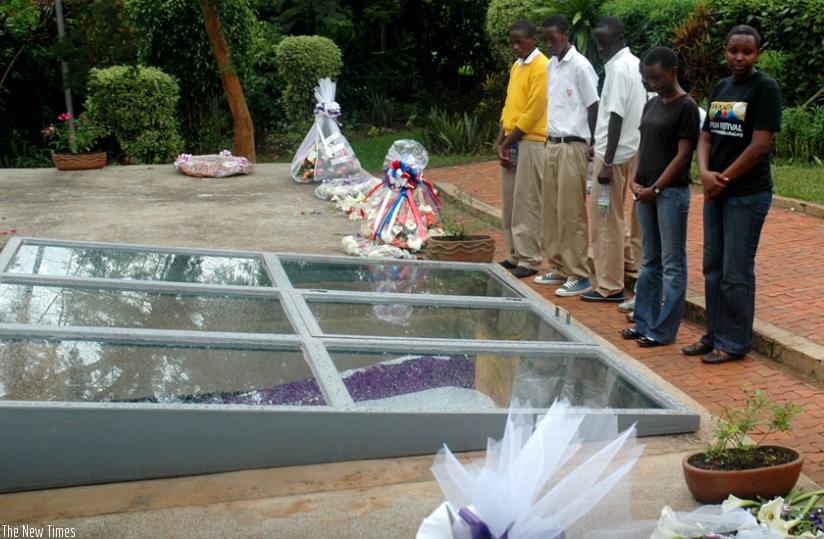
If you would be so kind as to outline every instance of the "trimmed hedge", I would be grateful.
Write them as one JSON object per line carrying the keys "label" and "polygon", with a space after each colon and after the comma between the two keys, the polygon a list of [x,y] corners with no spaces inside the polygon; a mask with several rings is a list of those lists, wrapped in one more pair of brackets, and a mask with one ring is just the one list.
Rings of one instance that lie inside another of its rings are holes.
{"label": "trimmed hedge", "polygon": [[[490,0],[485,23],[485,29],[495,62],[502,68],[509,68],[514,61],[514,55],[509,40],[509,33],[513,23],[520,19],[525,19],[534,22],[540,33],[540,21],[537,12],[543,3],[538,0]],[[539,43],[541,42],[540,34],[536,36]]]}
{"label": "trimmed hedge", "polygon": [[130,162],[136,164],[166,163],[175,158],[183,146],[178,130],[177,117],[178,113],[179,87],[175,79],[157,68],[138,66],[115,66],[105,69],[92,69],[89,76],[87,102],[111,128],[119,144]]}
{"label": "trimmed hedge", "polygon": [[332,40],[319,36],[290,36],[283,39],[274,50],[279,72],[286,83],[282,98],[285,112],[289,121],[294,124],[299,124],[309,116],[315,103],[313,90],[321,78],[337,78],[343,65],[341,51]]}

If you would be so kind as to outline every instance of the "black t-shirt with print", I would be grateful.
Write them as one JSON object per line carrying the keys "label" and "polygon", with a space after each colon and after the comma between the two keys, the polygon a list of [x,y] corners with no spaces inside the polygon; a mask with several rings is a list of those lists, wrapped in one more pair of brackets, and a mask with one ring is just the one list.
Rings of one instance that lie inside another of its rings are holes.
{"label": "black t-shirt with print", "polygon": [[[710,132],[712,136],[709,169],[715,171],[722,172],[737,159],[751,142],[754,130],[766,130],[774,133],[780,131],[781,121],[781,100],[779,87],[776,80],[758,71],[747,79],[739,81],[729,77],[721,81],[711,93],[708,112],[703,129]],[[732,181],[722,192],[722,196],[738,196],[747,195],[766,190],[772,190],[773,184],[768,153],[751,169],[740,177]]]}
{"label": "black t-shirt with print", "polygon": [[[646,187],[652,186],[677,154],[679,139],[685,138],[690,140],[695,148],[700,129],[698,106],[687,93],[666,104],[659,95],[646,102],[640,124],[641,138],[639,148],[639,161],[636,181]],[[691,183],[689,161],[668,186],[685,186]]]}

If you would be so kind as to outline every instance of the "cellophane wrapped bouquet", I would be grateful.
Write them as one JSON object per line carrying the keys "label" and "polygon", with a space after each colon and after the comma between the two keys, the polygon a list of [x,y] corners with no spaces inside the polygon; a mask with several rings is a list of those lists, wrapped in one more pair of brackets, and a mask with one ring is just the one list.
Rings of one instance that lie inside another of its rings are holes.
{"label": "cellophane wrapped bouquet", "polygon": [[337,193],[336,187],[343,187],[348,192],[356,189],[362,191],[368,189],[373,178],[362,170],[360,163],[347,139],[342,134],[337,120],[341,114],[339,105],[335,100],[336,84],[329,77],[320,80],[314,91],[317,102],[314,112],[315,120],[295,155],[291,164],[291,174],[294,181],[301,183],[322,182],[326,183],[320,193],[316,192],[316,196],[328,200]]}
{"label": "cellophane wrapped bouquet", "polygon": [[218,154],[195,155],[187,154],[180,154],[174,163],[175,170],[189,176],[200,177],[216,177],[220,178],[235,175],[244,175],[252,173],[254,167],[245,157],[235,156],[228,150],[223,150]]}
{"label": "cellophane wrapped bouquet", "polygon": [[519,412],[517,404],[510,410],[502,441],[488,440],[485,460],[473,467],[463,465],[445,446],[436,456],[432,471],[447,500],[420,525],[416,539],[571,539],[586,538],[635,539],[649,535],[649,523],[635,523],[630,516],[628,475],[644,448],[636,444],[634,426],[619,434],[615,414],[588,414],[557,401],[536,424],[531,413]]}
{"label": "cellophane wrapped bouquet", "polygon": [[423,171],[428,163],[428,153],[421,144],[413,140],[403,139],[394,142],[387,153],[384,162],[384,177],[382,182],[370,190],[360,203],[349,206],[350,217],[362,219],[361,237],[409,251],[419,251],[429,238],[430,230],[438,221],[438,211],[441,204],[433,185],[423,177]]}

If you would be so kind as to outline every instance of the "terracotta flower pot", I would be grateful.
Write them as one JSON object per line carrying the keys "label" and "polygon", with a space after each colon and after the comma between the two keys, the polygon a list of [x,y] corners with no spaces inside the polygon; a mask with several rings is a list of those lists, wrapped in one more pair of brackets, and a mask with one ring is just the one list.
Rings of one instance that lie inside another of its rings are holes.
{"label": "terracotta flower pot", "polygon": [[481,235],[474,235],[462,240],[458,240],[447,236],[430,237],[427,243],[427,258],[431,260],[471,262],[492,262],[495,251],[495,241],[491,236]]}
{"label": "terracotta flower pot", "polygon": [[69,154],[64,154],[56,153],[51,156],[54,164],[58,170],[82,170],[103,168],[107,163],[107,157],[105,152],[90,152],[92,153]]}
{"label": "terracotta flower pot", "polygon": [[767,499],[778,496],[785,496],[792,490],[801,472],[804,457],[796,451],[782,446],[768,446],[796,454],[796,459],[786,463],[773,466],[742,470],[708,470],[691,465],[689,461],[703,453],[694,453],[684,458],[682,462],[685,480],[690,491],[697,501],[707,504],[721,503],[731,494],[744,499],[754,499],[758,497]]}

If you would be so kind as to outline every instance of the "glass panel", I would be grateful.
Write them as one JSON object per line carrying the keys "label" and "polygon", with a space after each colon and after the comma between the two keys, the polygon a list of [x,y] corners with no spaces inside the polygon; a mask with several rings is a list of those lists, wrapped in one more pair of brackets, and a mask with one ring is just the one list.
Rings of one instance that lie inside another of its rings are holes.
{"label": "glass panel", "polygon": [[471,308],[398,304],[362,304],[310,301],[308,305],[325,334],[345,334],[398,337],[499,340],[568,341],[568,339],[530,308]]}
{"label": "glass panel", "polygon": [[294,333],[277,299],[160,293],[82,288],[63,288],[59,287],[0,284],[0,322],[7,323],[144,328],[207,331],[230,331],[260,333]]}
{"label": "glass panel", "polygon": [[642,409],[661,408],[657,403],[635,388],[614,369],[593,356],[560,358],[495,353],[447,355],[340,352],[331,352],[331,357],[354,401],[366,406],[378,405],[410,410],[429,409],[446,411],[467,408],[507,408],[512,397],[531,406],[546,408],[557,398],[563,398],[575,405],[596,408]]}
{"label": "glass panel", "polygon": [[467,270],[386,263],[339,263],[291,260],[283,260],[282,264],[292,284],[297,288],[308,288],[353,291],[457,295],[492,297],[520,297],[520,294],[489,272],[482,270]]}
{"label": "glass panel", "polygon": [[130,402],[206,404],[324,405],[325,401],[308,365],[299,350],[252,350],[118,345],[91,341],[0,340],[0,400],[41,401]]}
{"label": "glass panel", "polygon": [[251,258],[192,255],[184,253],[165,253],[104,248],[62,247],[54,246],[22,245],[9,265],[8,272],[75,277],[148,280],[199,283],[206,284],[272,286],[260,259]]}
{"label": "glass panel", "polygon": [[515,398],[541,408],[549,407],[555,399],[562,398],[574,405],[596,408],[639,409],[658,409],[662,407],[624,377],[616,370],[595,356],[574,356],[560,359],[535,356],[522,356],[519,361],[513,394]]}

